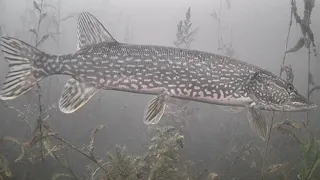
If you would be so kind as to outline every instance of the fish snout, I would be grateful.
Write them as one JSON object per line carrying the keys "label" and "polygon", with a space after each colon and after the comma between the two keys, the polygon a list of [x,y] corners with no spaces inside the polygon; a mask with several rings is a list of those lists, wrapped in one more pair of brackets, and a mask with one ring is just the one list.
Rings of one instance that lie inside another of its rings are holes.
{"label": "fish snout", "polygon": [[286,105],[290,106],[291,111],[303,111],[314,110],[318,107],[317,106],[316,104],[305,97],[299,94],[297,94],[290,98],[290,99],[289,103]]}

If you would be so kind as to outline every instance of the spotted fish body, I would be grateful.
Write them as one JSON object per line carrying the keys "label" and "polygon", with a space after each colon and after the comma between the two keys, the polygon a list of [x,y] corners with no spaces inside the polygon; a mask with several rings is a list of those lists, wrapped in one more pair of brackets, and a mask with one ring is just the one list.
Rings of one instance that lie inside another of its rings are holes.
{"label": "spotted fish body", "polygon": [[46,66],[38,67],[38,69],[44,70],[44,73],[49,74],[53,71],[62,74],[67,74],[78,78],[99,89],[110,89],[140,93],[155,94],[159,94],[159,90],[165,89],[173,97],[217,104],[240,105],[252,101],[245,88],[249,78],[257,71],[257,68],[242,62],[225,57],[204,52],[187,50],[168,47],[152,46],[131,45],[116,42],[112,43],[103,43],[85,48],[72,55],[63,56],[57,57],[57,61],[52,60]]}
{"label": "spotted fish body", "polygon": [[[124,44],[116,41],[105,28],[92,14],[85,12],[79,15],[78,22],[78,51],[72,54],[58,56],[47,54],[17,39],[9,37],[3,37],[0,42],[5,58],[9,63],[9,71],[3,85],[0,97],[3,100],[13,99],[28,91],[38,82],[46,77],[58,74],[65,74],[73,77],[66,84],[61,96],[59,103],[60,110],[65,113],[72,113],[81,107],[100,89],[132,92],[136,93],[157,95],[149,103],[145,111],[144,122],[148,124],[156,124],[163,115],[168,98],[176,98],[214,104],[218,105],[244,107],[250,108],[250,112],[255,112],[253,108],[262,110],[295,111],[314,109],[316,105],[305,98],[289,83],[271,73],[256,66],[235,59],[206,52],[161,46]],[[257,120],[250,124],[261,129],[261,125]],[[249,117],[258,117],[261,113],[252,113]]]}

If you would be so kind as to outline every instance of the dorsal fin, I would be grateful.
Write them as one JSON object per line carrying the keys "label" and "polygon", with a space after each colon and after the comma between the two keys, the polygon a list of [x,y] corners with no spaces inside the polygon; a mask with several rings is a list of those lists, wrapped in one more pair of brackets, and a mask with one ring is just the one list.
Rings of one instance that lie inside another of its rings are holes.
{"label": "dorsal fin", "polygon": [[79,15],[77,23],[78,27],[78,41],[77,50],[78,50],[88,45],[91,45],[103,42],[117,42],[97,18],[93,15],[87,12],[83,12]]}

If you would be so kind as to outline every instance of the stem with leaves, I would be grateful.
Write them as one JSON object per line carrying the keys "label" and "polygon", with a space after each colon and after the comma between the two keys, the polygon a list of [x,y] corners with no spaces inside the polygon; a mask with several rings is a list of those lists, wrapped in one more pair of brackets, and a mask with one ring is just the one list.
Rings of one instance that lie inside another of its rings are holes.
{"label": "stem with leaves", "polygon": [[222,6],[223,2],[222,4],[222,0],[220,0],[219,16],[218,21],[218,33],[217,31],[218,37],[218,50],[220,50],[221,49],[220,36],[221,20],[221,18]]}
{"label": "stem with leaves", "polygon": [[264,180],[266,173],[265,167],[267,156],[268,149],[269,147],[269,143],[271,138],[271,134],[273,127],[274,122],[275,112],[273,112],[270,125],[269,128],[267,138],[265,145],[264,154],[262,161],[261,176],[261,180]]}
{"label": "stem with leaves", "polygon": [[[45,16],[46,16],[46,12],[44,15],[43,12],[43,6],[44,0],[41,0],[40,6],[38,5],[36,1],[33,1],[34,6],[37,11],[38,9],[39,15],[39,16],[36,33],[35,32],[36,37],[35,46],[37,49],[39,45],[44,41],[45,37],[44,35],[41,39],[42,40],[39,40],[39,36],[41,23]],[[38,124],[40,134],[42,134],[43,120],[42,121],[43,108],[41,100],[42,96],[41,89],[41,87],[39,83],[36,84],[37,88],[38,104],[38,110],[39,112],[37,120],[37,126]],[[44,152],[42,151],[43,147],[43,143],[44,142],[40,141],[40,148],[41,158],[43,162],[44,160]]]}
{"label": "stem with leaves", "polygon": [[177,30],[176,37],[177,37],[176,41],[173,42],[176,47],[180,47],[182,48],[189,49],[191,45],[191,43],[195,40],[194,37],[199,28],[195,28],[195,29],[192,28],[191,15],[191,7],[189,7],[186,13],[186,16],[184,20],[183,21],[181,20],[177,25]]}
{"label": "stem with leaves", "polygon": [[68,141],[61,137],[56,133],[50,132],[48,132],[41,134],[40,133],[33,138],[30,142],[25,143],[27,147],[28,146],[33,146],[40,141],[41,141],[50,137],[53,137],[58,140],[69,146],[71,148],[84,156],[90,160],[94,163],[101,169],[106,172],[108,171],[103,167],[102,166],[94,155],[93,153],[96,133],[100,130],[106,127],[105,125],[103,125],[96,127],[92,132],[90,138],[90,143],[88,147],[89,152],[85,152],[76,147],[72,144],[68,142]]}
{"label": "stem with leaves", "polygon": [[[304,46],[307,48],[308,52],[308,76],[307,97],[309,101],[309,99],[313,91],[318,90],[320,90],[320,86],[316,85],[315,84],[313,80],[313,76],[310,69],[311,59],[311,45],[313,48],[313,52],[315,56],[317,55],[315,41],[314,35],[312,30],[310,26],[311,22],[311,13],[315,5],[315,0],[305,0],[304,3],[304,15],[302,20],[297,11],[296,1],[295,0],[291,0],[291,16],[295,18],[296,22],[300,27],[302,35],[302,36],[294,47],[286,51],[286,53],[289,53],[296,52],[302,48]],[[306,115],[307,113],[306,123],[308,126],[309,120],[309,113],[307,110]],[[284,65],[284,61],[283,59],[283,63]]]}
{"label": "stem with leaves", "polygon": [[[287,37],[286,36],[285,50],[283,58],[282,63],[280,70],[280,78],[283,72],[286,72],[287,80],[287,81],[292,83],[293,81],[293,75],[291,66],[285,66],[286,56],[288,52],[287,48],[288,46],[289,39],[292,25],[292,21],[294,12],[294,6],[291,6],[291,10],[289,22]],[[266,174],[265,167],[266,160],[268,151],[269,142],[271,138],[271,134],[274,120],[275,112],[276,111],[273,111],[272,118],[269,131],[268,132],[267,140],[265,144],[265,148],[264,155],[262,160],[261,179],[262,180],[264,179]],[[292,0],[291,3],[292,5],[294,1],[294,0]]]}
{"label": "stem with leaves", "polygon": [[[222,15],[223,1],[221,0],[220,1],[219,16],[214,10],[210,15],[218,22],[217,29],[217,33],[218,39],[217,44],[218,42],[218,46],[217,48],[218,52],[220,51],[225,55],[231,57],[235,57],[236,55],[235,51],[233,47],[232,36],[232,27],[231,30],[231,40],[229,43],[225,43],[223,40],[223,36],[221,34],[221,21]],[[226,4],[227,4],[227,8],[229,9],[231,8],[231,4],[230,0],[225,0]]]}

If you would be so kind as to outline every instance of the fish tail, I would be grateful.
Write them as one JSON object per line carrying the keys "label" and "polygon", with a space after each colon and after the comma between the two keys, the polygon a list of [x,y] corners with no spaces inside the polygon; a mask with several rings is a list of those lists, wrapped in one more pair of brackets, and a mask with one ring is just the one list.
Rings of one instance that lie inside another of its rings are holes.
{"label": "fish tail", "polygon": [[6,77],[4,83],[3,81],[2,87],[0,93],[0,100],[8,100],[13,99],[25,93],[31,89],[34,85],[46,77],[47,75],[44,70],[35,68],[34,65],[39,63],[43,58],[49,56],[44,53],[30,45],[24,42],[14,38],[8,37],[0,37],[0,46],[4,55],[4,57],[9,64],[9,70]]}

